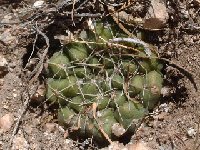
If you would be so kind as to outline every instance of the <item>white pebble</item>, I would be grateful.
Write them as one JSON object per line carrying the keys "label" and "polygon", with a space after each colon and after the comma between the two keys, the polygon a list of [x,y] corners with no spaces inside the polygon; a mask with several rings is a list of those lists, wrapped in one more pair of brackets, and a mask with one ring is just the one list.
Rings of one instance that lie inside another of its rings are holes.
{"label": "white pebble", "polygon": [[37,8],[41,8],[44,4],[44,1],[40,0],[38,1],[36,1],[33,5],[33,7]]}
{"label": "white pebble", "polygon": [[187,131],[188,136],[191,137],[195,135],[196,133],[196,132],[193,128],[189,128]]}

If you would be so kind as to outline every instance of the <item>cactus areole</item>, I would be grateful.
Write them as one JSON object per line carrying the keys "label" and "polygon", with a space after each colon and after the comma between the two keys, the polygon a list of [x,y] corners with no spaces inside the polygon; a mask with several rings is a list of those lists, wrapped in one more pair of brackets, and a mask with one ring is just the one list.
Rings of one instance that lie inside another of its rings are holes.
{"label": "cactus areole", "polygon": [[[58,123],[66,127],[70,132],[70,134],[75,133],[79,136],[88,137],[93,137],[96,141],[114,140],[119,138],[128,132],[134,132],[138,124],[138,121],[148,114],[148,110],[153,110],[159,101],[163,80],[163,76],[161,72],[162,66],[159,61],[155,59],[156,53],[152,52],[151,56],[146,55],[144,46],[139,43],[133,43],[121,42],[109,45],[108,43],[109,39],[116,37],[120,38],[121,34],[116,34],[113,28],[104,27],[102,23],[98,22],[95,25],[95,30],[90,30],[86,31],[86,37],[78,42],[72,42],[65,45],[62,51],[56,52],[48,61],[49,72],[47,85],[48,85],[46,97],[49,102],[57,104],[59,106],[58,115]],[[133,51],[125,47],[130,47],[137,50]],[[150,57],[154,55],[154,59]],[[134,57],[136,56],[143,56],[141,57]]]}

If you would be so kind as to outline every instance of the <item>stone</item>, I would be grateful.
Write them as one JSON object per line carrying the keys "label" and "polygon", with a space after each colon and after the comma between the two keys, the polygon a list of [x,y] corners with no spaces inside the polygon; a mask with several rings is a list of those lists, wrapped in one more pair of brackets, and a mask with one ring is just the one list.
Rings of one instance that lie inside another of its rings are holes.
{"label": "stone", "polygon": [[7,58],[4,58],[1,54],[0,57],[0,78],[4,76],[8,71],[8,63],[6,59]]}
{"label": "stone", "polygon": [[0,118],[0,129],[4,132],[5,132],[9,131],[12,126],[12,125],[14,122],[14,118],[12,114],[5,114],[4,116]]}
{"label": "stone", "polygon": [[163,28],[166,24],[167,21],[169,17],[165,3],[164,4],[163,0],[151,0],[151,4],[147,13],[145,17],[145,20],[143,26],[144,28],[152,30],[155,29],[159,29]]}

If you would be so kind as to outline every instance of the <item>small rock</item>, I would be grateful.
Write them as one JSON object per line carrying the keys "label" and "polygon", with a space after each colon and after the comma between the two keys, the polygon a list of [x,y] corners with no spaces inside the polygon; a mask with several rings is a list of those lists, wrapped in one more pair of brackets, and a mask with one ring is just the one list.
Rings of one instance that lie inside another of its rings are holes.
{"label": "small rock", "polygon": [[151,6],[150,6],[146,16],[145,15],[145,20],[143,25],[144,27],[144,28],[152,30],[150,29],[159,29],[165,26],[167,21],[169,17],[166,6],[163,1],[159,0],[151,0]]}
{"label": "small rock", "polygon": [[1,55],[0,56],[0,77],[3,77],[8,71],[8,63],[6,59]]}
{"label": "small rock", "polygon": [[10,130],[11,127],[14,122],[14,118],[12,114],[8,114],[4,115],[4,116],[0,118],[0,128],[1,128],[3,132],[8,132],[6,131]]}
{"label": "small rock", "polygon": [[31,135],[33,131],[33,129],[32,125],[27,124],[24,128],[24,130],[27,134]]}
{"label": "small rock", "polygon": [[2,19],[0,22],[3,24],[16,23],[20,22],[18,17],[14,14],[12,13],[8,13],[10,14],[6,14]]}
{"label": "small rock", "polygon": [[33,96],[31,98],[32,102],[38,102],[38,103],[43,101],[45,98],[46,89],[44,84],[40,84],[42,85],[39,85],[37,90],[36,91],[34,95],[33,93]]}
{"label": "small rock", "polygon": [[3,87],[4,81],[4,79],[2,77],[0,80],[0,90],[2,85]]}
{"label": "small rock", "polygon": [[119,123],[115,123],[114,125],[113,123],[112,129],[112,133],[118,137],[119,137],[125,133],[127,131],[123,128],[124,127],[119,124]]}
{"label": "small rock", "polygon": [[13,89],[13,95],[12,93],[14,99],[15,98],[18,96],[17,91],[16,89]]}
{"label": "small rock", "polygon": [[1,41],[6,45],[13,46],[17,44],[18,42],[17,37],[12,35],[11,32],[11,30],[9,29],[5,30],[0,36],[0,41]]}
{"label": "small rock", "polygon": [[3,142],[1,140],[0,142],[0,148],[4,147],[3,146]]}
{"label": "small rock", "polygon": [[161,93],[163,96],[164,97],[170,96],[171,92],[170,93],[171,89],[171,88],[166,86],[161,89]]}
{"label": "small rock", "polygon": [[191,128],[190,127],[187,131],[187,133],[189,137],[193,137],[196,133],[195,129]]}
{"label": "small rock", "polygon": [[1,23],[10,23],[10,21],[12,18],[13,17],[9,14],[7,15],[5,15],[1,21]]}
{"label": "small rock", "polygon": [[159,108],[161,110],[164,112],[168,113],[169,111],[169,107],[170,105],[166,103],[164,103],[160,105]]}
{"label": "small rock", "polygon": [[73,144],[73,141],[69,139],[66,139],[65,142],[67,144],[71,144],[69,143]]}
{"label": "small rock", "polygon": [[20,137],[15,137],[13,141],[13,143],[12,150],[25,150],[29,149],[29,145],[25,138],[22,136]]}
{"label": "small rock", "polygon": [[34,8],[40,8],[44,5],[44,1],[40,0],[36,1],[33,5]]}
{"label": "small rock", "polygon": [[56,124],[54,123],[46,123],[45,125],[45,129],[47,132],[51,132],[55,131],[56,128]]}
{"label": "small rock", "polygon": [[159,121],[163,121],[165,118],[167,114],[166,112],[161,112],[161,113],[153,117],[155,119]]}
{"label": "small rock", "polygon": [[3,104],[3,109],[4,109],[8,110],[9,108],[9,106],[5,104],[4,106]]}
{"label": "small rock", "polygon": [[13,63],[9,63],[9,67],[13,69],[14,68],[16,67],[16,63],[12,62]]}
{"label": "small rock", "polygon": [[108,150],[128,150],[123,144],[118,142],[118,141],[114,142],[113,142],[109,145]]}
{"label": "small rock", "polygon": [[65,140],[68,136],[69,138],[69,134],[68,130],[66,130],[63,135],[63,136]]}
{"label": "small rock", "polygon": [[145,143],[143,142],[138,142],[135,144],[128,144],[127,146],[128,150],[151,150],[151,148],[147,147]]}
{"label": "small rock", "polygon": [[17,96],[17,94],[15,93],[13,93],[13,98],[16,98]]}

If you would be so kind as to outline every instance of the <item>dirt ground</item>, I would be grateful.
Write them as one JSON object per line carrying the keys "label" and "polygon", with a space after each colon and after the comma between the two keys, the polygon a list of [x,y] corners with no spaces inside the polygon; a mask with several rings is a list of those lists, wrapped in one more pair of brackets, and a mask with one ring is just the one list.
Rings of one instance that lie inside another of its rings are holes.
{"label": "dirt ground", "polygon": [[[35,76],[37,80],[32,80],[37,73],[34,71],[39,61],[37,58],[32,64],[27,65],[28,59],[33,49],[33,43],[37,44],[36,50],[40,57],[44,53],[46,46],[44,38],[35,34],[36,22],[39,22],[40,31],[44,31],[52,43],[48,49],[58,49],[61,45],[58,40],[52,39],[60,31],[67,28],[68,24],[57,23],[52,25],[51,21],[55,20],[59,17],[70,21],[71,17],[60,16],[58,11],[56,15],[49,10],[32,9],[26,10],[33,6],[34,2],[30,1],[21,1],[13,2],[8,0],[0,1],[0,63],[5,64],[0,69],[0,119],[6,124],[1,123],[0,134],[0,149],[11,149],[15,150],[20,149],[33,149],[37,150],[44,149],[98,149],[97,145],[93,144],[92,138],[84,141],[74,141],[67,138],[67,132],[57,124],[53,111],[44,103],[44,97],[30,98],[45,81],[44,68],[39,72],[40,76]],[[200,13],[199,11],[200,5],[199,0],[183,1],[180,0],[166,1],[169,18],[165,28],[160,31],[145,31],[147,36],[146,41],[157,46],[160,56],[169,60],[184,71],[166,63],[163,73],[165,74],[165,86],[168,90],[167,95],[163,97],[159,105],[145,120],[137,131],[132,137],[129,143],[145,143],[146,149],[165,150],[200,150],[200,135],[199,131],[200,115],[200,94],[190,79],[193,78],[198,89],[200,85]],[[62,8],[63,3],[54,1],[50,2],[46,0],[46,4],[55,4]],[[84,22],[83,18],[80,22],[76,17],[75,22],[78,27]],[[92,0],[82,6],[93,5]],[[36,36],[38,36],[38,42],[34,42]],[[45,57],[52,54],[50,50]],[[32,57],[36,57],[36,52],[34,52]],[[145,3],[145,1],[138,1],[138,3]],[[79,10],[85,12],[83,8]],[[55,45],[59,43],[59,46]]]}

